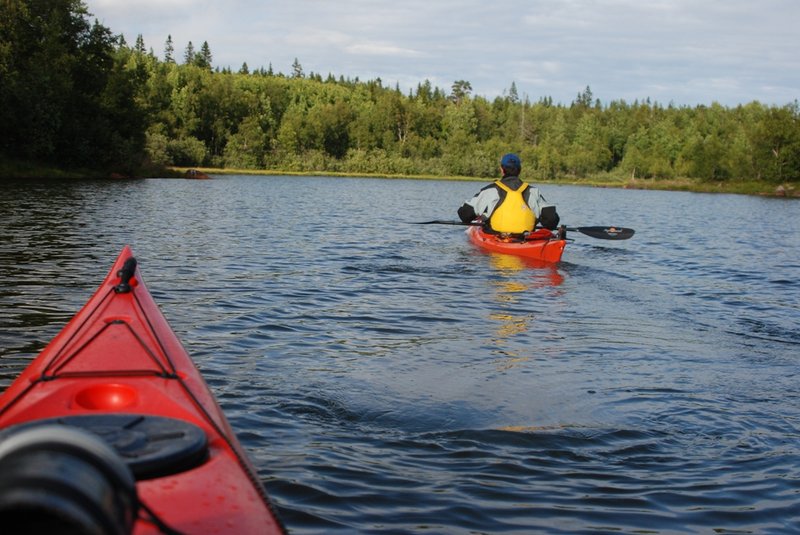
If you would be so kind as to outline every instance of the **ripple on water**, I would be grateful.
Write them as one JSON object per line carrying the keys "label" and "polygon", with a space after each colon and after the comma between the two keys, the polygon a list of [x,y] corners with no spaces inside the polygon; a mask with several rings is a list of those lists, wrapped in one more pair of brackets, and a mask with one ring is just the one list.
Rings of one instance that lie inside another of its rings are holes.
{"label": "ripple on water", "polygon": [[[745,197],[548,186],[566,224],[601,224],[608,216],[638,230],[632,241],[605,242],[574,233],[560,265],[545,268],[475,251],[460,228],[404,225],[410,207],[425,207],[425,220],[441,217],[476,190],[476,184],[458,182],[279,177],[221,177],[208,181],[155,180],[8,184],[0,201],[0,379],[9,382],[86,300],[123,244],[132,243],[151,291],[209,382],[293,533],[735,533],[794,533],[800,523],[800,396],[797,389],[800,231],[795,204]],[[730,223],[745,214],[769,212],[771,218],[755,218],[746,237]],[[332,205],[340,214],[329,225],[309,227],[308,214],[325,214]],[[754,237],[762,254],[752,256]]]}

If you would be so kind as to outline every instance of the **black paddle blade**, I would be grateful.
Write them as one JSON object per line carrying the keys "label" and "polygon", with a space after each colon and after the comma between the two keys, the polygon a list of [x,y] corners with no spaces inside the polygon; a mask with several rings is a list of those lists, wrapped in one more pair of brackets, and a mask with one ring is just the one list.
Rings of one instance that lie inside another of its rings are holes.
{"label": "black paddle blade", "polygon": [[415,222],[411,224],[419,224],[423,225],[434,224],[448,225],[463,226],[477,226],[482,225],[482,223],[476,222],[467,222],[443,220],[431,220],[433,221]]}
{"label": "black paddle blade", "polygon": [[589,227],[581,227],[567,228],[568,231],[575,231],[597,239],[614,240],[624,240],[632,238],[636,230],[630,228],[616,227],[591,226]]}

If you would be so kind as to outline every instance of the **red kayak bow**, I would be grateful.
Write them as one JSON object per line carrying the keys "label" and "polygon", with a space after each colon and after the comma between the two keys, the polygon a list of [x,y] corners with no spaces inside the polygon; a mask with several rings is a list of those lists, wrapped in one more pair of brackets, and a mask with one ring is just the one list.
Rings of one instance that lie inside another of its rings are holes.
{"label": "red kayak bow", "polygon": [[126,245],[100,287],[80,311],[0,397],[0,525],[14,533],[13,528],[55,533],[71,528],[78,533],[218,533],[243,534],[285,532],[250,461],[205,382],[145,286],[130,248]]}

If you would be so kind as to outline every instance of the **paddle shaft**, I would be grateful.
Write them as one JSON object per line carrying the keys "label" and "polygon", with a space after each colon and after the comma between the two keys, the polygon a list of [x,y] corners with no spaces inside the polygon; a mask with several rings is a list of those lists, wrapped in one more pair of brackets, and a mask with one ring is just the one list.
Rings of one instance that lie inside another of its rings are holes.
{"label": "paddle shaft", "polygon": [[[587,226],[585,227],[566,227],[567,231],[580,233],[597,239],[614,240],[623,240],[630,239],[635,233],[634,229],[610,226],[611,227],[597,226]],[[467,222],[447,220],[431,220],[433,221],[415,222],[415,224],[436,224],[460,226],[482,226],[483,222]]]}

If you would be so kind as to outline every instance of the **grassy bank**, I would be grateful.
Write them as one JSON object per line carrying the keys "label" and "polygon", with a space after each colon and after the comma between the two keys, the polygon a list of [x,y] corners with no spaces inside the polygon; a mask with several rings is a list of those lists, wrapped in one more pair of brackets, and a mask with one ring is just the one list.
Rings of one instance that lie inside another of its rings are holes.
{"label": "grassy bank", "polygon": [[[761,181],[745,181],[739,180],[708,182],[690,179],[635,179],[614,177],[607,174],[583,179],[565,178],[536,182],[538,184],[578,185],[592,187],[674,191],[684,191],[700,193],[721,193],[800,198],[800,186],[791,183],[773,184]],[[314,172],[310,171],[300,172],[276,170],[233,169],[211,168],[196,168],[196,170],[211,176],[218,175],[324,176],[427,180],[453,180],[483,182],[489,182],[487,178],[481,178],[458,176],[410,175],[358,174],[349,174],[330,172]],[[169,169],[176,175],[184,176],[189,168],[173,167]]]}
{"label": "grassy bank", "polygon": [[[543,181],[533,181],[540,185],[552,184],[577,185],[592,187],[676,191],[685,191],[701,193],[721,193],[800,198],[800,185],[793,183],[776,184],[753,180],[747,181],[737,180],[710,182],[688,179],[634,179],[604,174],[583,179],[565,178]],[[338,176],[343,177],[430,180],[452,180],[482,182],[488,182],[488,179],[462,176],[413,175],[357,174],[348,174],[331,172],[237,169],[168,167],[170,168],[145,171],[142,176],[157,178],[184,178],[191,169],[210,176],[217,175]],[[76,179],[129,178],[118,174],[88,169],[65,169],[43,164],[4,159],[0,159],[0,179],[52,178],[57,179]]]}
{"label": "grassy bank", "polygon": [[[137,178],[120,173],[88,168],[67,168],[44,163],[18,160],[0,157],[0,180],[5,179],[114,179]],[[153,169],[142,170],[141,175],[145,177],[177,178],[184,177],[182,173],[176,169],[157,168]]]}
{"label": "grassy bank", "polygon": [[38,179],[42,178],[55,179],[103,178],[103,174],[99,172],[86,169],[66,169],[40,163],[11,160],[0,158],[0,178],[5,179]]}

